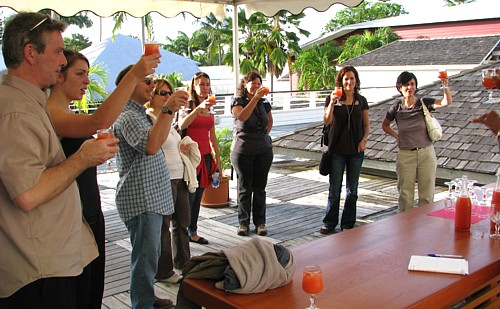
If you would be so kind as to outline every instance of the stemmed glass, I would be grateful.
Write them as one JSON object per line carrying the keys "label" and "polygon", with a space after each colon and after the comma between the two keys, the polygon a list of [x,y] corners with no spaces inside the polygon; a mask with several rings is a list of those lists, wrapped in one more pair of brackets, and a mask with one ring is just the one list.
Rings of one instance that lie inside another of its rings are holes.
{"label": "stemmed glass", "polygon": [[489,204],[487,199],[488,191],[490,191],[493,189],[482,187],[477,187],[477,185],[474,189],[475,193],[476,191],[477,205],[477,214],[479,218],[487,218],[489,214],[490,210],[490,204]]}
{"label": "stemmed glass", "polygon": [[215,94],[215,92],[212,92],[207,98],[208,102],[211,104],[209,109],[209,113],[214,115],[215,114],[216,114],[213,107],[217,102]]}
{"label": "stemmed glass", "polygon": [[445,201],[445,205],[444,210],[447,211],[455,211],[456,195],[455,197],[454,190],[456,185],[455,181],[451,180],[452,181],[445,182],[444,184],[448,185],[448,194]]}
{"label": "stemmed glass", "polygon": [[[97,130],[97,140],[100,140],[110,138],[115,138],[113,131],[113,128],[107,128],[105,129],[101,129]],[[114,171],[112,166],[112,162],[110,158],[106,163],[106,172],[108,172],[110,173]],[[116,144],[113,145],[116,146]]]}
{"label": "stemmed glass", "polygon": [[[186,116],[191,109],[188,107],[184,105],[182,105],[179,111],[181,116]],[[186,91],[187,93],[188,87],[185,86],[175,87],[174,91]]]}
{"label": "stemmed glass", "polygon": [[[343,94],[343,92],[342,87],[335,87],[335,89],[334,93],[335,97],[341,98]],[[339,99],[337,99],[335,105],[336,106],[337,106],[341,105],[339,101]]]}
{"label": "stemmed glass", "polygon": [[[447,74],[447,70],[444,68],[440,68],[438,72],[439,72],[438,78],[441,79],[446,79],[448,77]],[[440,88],[441,89],[445,89],[449,87],[447,86],[445,86],[443,81],[442,80],[442,84]]]}
{"label": "stemmed glass", "polygon": [[494,225],[494,233],[491,233],[490,231],[490,238],[495,239],[500,239],[500,210],[497,209],[499,208],[491,207],[490,218],[491,221]]}
{"label": "stemmed glass", "polygon": [[494,77],[498,77],[498,75],[495,69],[483,69],[482,72],[482,85],[488,90],[489,94],[488,99],[485,103],[494,103],[495,101],[493,97],[493,88],[497,87],[499,86],[495,80]]}
{"label": "stemmed glass", "polygon": [[303,275],[302,288],[306,293],[310,294],[310,306],[305,309],[320,309],[316,305],[316,294],[320,293],[323,289],[323,284],[321,267],[317,266],[307,266],[304,268]]}

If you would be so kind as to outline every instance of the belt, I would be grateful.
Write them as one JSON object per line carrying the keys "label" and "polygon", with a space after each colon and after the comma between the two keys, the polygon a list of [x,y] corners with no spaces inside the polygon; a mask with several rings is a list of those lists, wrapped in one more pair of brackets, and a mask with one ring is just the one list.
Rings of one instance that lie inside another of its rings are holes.
{"label": "belt", "polygon": [[417,148],[409,149],[409,151],[415,151],[420,150],[426,148],[424,147],[419,147]]}

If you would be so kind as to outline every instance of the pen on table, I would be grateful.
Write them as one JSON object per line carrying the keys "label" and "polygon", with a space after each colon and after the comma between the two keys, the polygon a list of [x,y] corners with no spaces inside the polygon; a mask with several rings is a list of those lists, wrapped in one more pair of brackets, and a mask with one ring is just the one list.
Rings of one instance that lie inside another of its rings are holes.
{"label": "pen on table", "polygon": [[440,254],[428,254],[428,256],[433,257],[451,258],[462,259],[464,258],[464,256],[458,255]]}

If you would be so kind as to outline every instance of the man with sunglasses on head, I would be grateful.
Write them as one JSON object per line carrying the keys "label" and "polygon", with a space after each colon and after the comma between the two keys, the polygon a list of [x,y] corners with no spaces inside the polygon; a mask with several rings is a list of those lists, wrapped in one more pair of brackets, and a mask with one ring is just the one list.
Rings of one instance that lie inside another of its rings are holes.
{"label": "man with sunglasses on head", "polygon": [[21,12],[8,20],[5,27],[2,50],[7,71],[0,81],[0,174],[0,249],[0,308],[78,308],[78,277],[82,275],[83,268],[98,256],[97,248],[88,224],[83,220],[80,198],[75,180],[78,175],[87,168],[101,164],[114,156],[118,149],[114,144],[116,139],[86,141],[77,152],[69,158],[65,156],[46,110],[46,89],[55,84],[61,69],[66,63],[63,51],[64,45],[62,34],[67,25],[39,13]]}
{"label": "man with sunglasses on head", "polygon": [[[151,100],[154,83],[151,79],[146,79],[141,83],[137,84],[129,100],[114,125],[114,132],[119,141],[119,151],[117,155],[117,163],[119,175],[115,200],[118,212],[128,230],[132,247],[131,258],[131,274],[130,295],[133,308],[166,308],[172,305],[172,300],[155,298],[154,287],[154,280],[157,270],[161,247],[161,231],[164,215],[171,215],[174,211],[169,171],[161,147],[166,140],[176,111],[187,104],[188,93],[184,91],[178,91],[172,94],[164,104],[155,122],[146,114],[145,103]],[[115,82],[116,86],[132,66],[128,66],[118,74]]]}

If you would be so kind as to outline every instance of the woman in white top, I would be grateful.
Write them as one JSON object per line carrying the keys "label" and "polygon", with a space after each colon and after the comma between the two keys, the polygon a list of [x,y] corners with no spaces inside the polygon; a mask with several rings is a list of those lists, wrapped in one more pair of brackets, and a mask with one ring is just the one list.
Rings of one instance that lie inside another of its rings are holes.
{"label": "woman in white top", "polygon": [[[190,221],[190,211],[187,185],[183,179],[184,167],[180,152],[187,153],[190,149],[185,145],[179,145],[181,137],[175,129],[171,128],[168,136],[162,147],[169,170],[172,189],[172,194],[175,212],[170,216],[163,216],[163,221],[161,237],[161,255],[158,264],[158,268],[156,279],[171,283],[178,283],[183,277],[174,272],[173,268],[182,269],[185,263],[189,260],[190,256],[189,237],[187,231]],[[161,109],[172,93],[172,86],[167,80],[155,80],[155,85],[150,102],[146,103],[147,113],[154,121],[161,111]],[[172,236],[170,233],[170,222],[172,222]]]}

